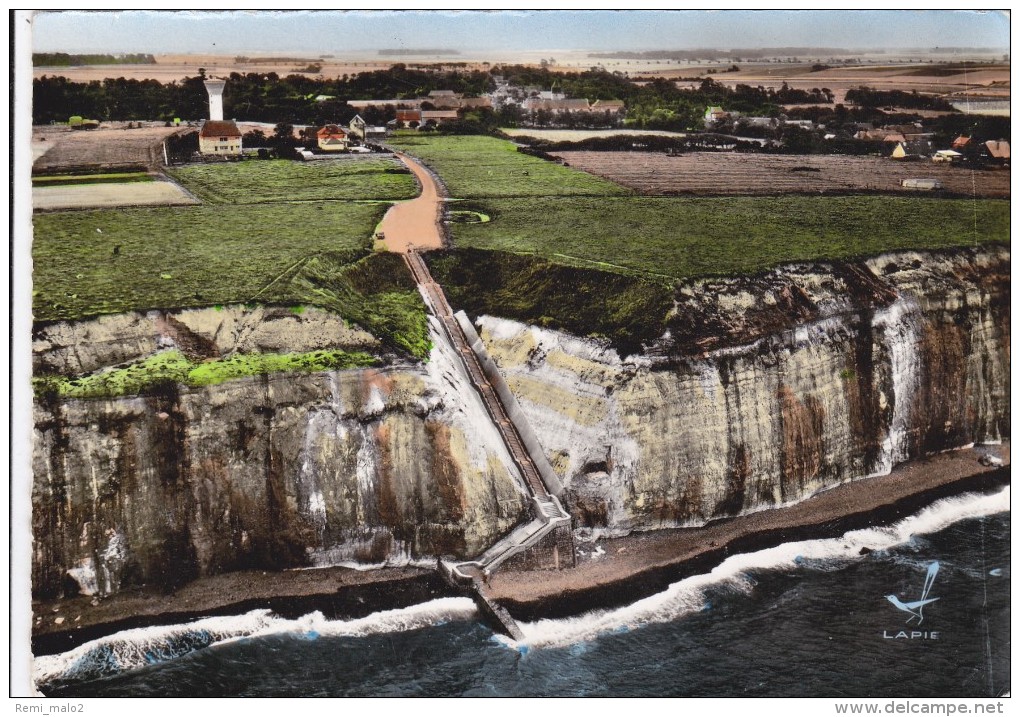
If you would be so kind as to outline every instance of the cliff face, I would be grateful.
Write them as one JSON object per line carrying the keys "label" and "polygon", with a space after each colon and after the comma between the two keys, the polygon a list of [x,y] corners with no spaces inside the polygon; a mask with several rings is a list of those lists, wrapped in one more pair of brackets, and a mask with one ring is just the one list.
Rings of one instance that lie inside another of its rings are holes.
{"label": "cliff face", "polygon": [[[669,334],[641,355],[624,360],[594,342],[493,317],[479,318],[480,333],[565,486],[564,500],[582,530],[614,532],[689,524],[799,500],[819,489],[890,469],[897,462],[974,442],[1000,439],[1009,433],[1009,251],[995,248],[947,253],[900,253],[854,264],[788,266],[757,277],[692,282],[677,289]],[[434,349],[428,365],[243,379],[202,389],[169,389],[157,395],[106,400],[43,399],[35,406],[33,590],[42,598],[80,589],[105,595],[139,583],[171,588],[196,577],[233,570],[428,560],[439,554],[473,558],[528,514],[520,477],[456,356],[432,326]],[[36,370],[84,371],[172,346],[199,357],[235,350],[298,350],[339,344],[373,346],[371,335],[341,328],[328,314],[236,311],[158,313],[47,327],[36,335]]]}
{"label": "cliff face", "polygon": [[440,344],[428,365],[301,375],[279,374],[235,381],[206,388],[111,400],[72,400],[41,402],[35,407],[33,590],[41,598],[79,589],[104,595],[138,583],[172,587],[199,576],[246,568],[279,569],[315,565],[399,563],[444,553],[468,558],[480,552],[525,516],[527,505],[517,472],[449,350]]}
{"label": "cliff face", "polygon": [[900,253],[857,264],[788,266],[759,277],[695,282],[679,288],[670,334],[644,356],[624,360],[591,342],[491,317],[479,319],[480,333],[566,486],[566,499],[579,526],[612,532],[688,524],[799,500],[826,486],[890,470],[898,462],[979,441],[998,440],[1009,432],[1009,251],[994,249],[937,254]]}

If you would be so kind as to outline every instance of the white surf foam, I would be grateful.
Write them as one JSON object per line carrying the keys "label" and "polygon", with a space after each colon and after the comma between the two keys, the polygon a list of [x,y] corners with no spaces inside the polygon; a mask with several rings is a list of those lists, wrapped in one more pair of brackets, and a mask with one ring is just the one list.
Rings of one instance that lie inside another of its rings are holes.
{"label": "white surf foam", "polygon": [[36,684],[41,685],[57,680],[88,680],[174,659],[193,651],[242,639],[280,634],[297,634],[312,638],[323,636],[359,636],[412,630],[436,625],[455,620],[474,619],[478,613],[474,603],[470,598],[443,598],[400,609],[377,612],[363,618],[348,620],[328,620],[319,611],[294,619],[286,619],[274,615],[268,610],[258,610],[236,616],[208,618],[185,624],[131,629],[87,643],[65,653],[35,658],[33,667]]}
{"label": "white surf foam", "polygon": [[621,608],[608,611],[596,611],[577,617],[519,624],[525,638],[520,643],[500,636],[499,640],[518,649],[538,647],[563,647],[591,640],[602,634],[627,631],[649,624],[668,622],[703,609],[706,603],[705,590],[709,588],[749,592],[755,584],[748,571],[774,569],[793,570],[807,560],[827,561],[830,566],[838,566],[840,562],[858,559],[862,549],[884,550],[909,541],[912,536],[937,532],[958,521],[1008,511],[1010,506],[1010,487],[992,495],[968,494],[938,501],[918,513],[890,526],[851,531],[838,538],[792,542],[756,552],[731,556],[709,573],[690,577],[671,585],[664,591]]}

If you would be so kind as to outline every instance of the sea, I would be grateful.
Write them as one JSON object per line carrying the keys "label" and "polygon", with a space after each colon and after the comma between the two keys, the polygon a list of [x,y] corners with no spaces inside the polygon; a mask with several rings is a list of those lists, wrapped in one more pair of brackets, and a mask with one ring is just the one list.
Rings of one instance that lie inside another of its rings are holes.
{"label": "sea", "polygon": [[63,654],[37,657],[33,670],[39,691],[48,696],[76,697],[99,696],[506,696],[997,697],[1010,692],[1010,501],[1008,487],[992,495],[970,494],[939,501],[894,525],[849,532],[837,538],[796,542],[728,558],[711,572],[681,580],[664,591],[621,607],[521,624],[525,639],[516,642],[487,628],[470,598],[447,598],[351,620],[328,620],[316,613],[288,620],[265,611],[127,631],[89,643]]}

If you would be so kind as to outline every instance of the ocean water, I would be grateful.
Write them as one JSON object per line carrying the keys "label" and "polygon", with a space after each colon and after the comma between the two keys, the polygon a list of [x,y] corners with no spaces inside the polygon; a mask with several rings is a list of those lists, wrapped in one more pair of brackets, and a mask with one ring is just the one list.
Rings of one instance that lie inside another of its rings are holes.
{"label": "ocean water", "polygon": [[[840,538],[793,543],[731,558],[710,573],[684,579],[663,592],[618,609],[602,610],[570,618],[521,624],[526,638],[519,643],[495,634],[482,623],[468,598],[444,599],[348,621],[328,621],[316,613],[291,621],[262,611],[174,626],[127,631],[62,654],[38,658],[35,668],[40,690],[48,696],[487,696],[998,696],[1010,690],[1010,537],[1009,487],[996,494],[962,496],[939,502],[891,527],[850,532]],[[895,596],[901,603],[938,598],[922,607],[920,619],[897,608],[886,596]]]}

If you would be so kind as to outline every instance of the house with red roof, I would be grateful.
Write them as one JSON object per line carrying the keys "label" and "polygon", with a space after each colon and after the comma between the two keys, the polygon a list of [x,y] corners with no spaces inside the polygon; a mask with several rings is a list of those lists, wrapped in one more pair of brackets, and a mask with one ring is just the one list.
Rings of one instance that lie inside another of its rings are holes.
{"label": "house with red roof", "polygon": [[346,151],[349,147],[350,139],[347,131],[335,124],[330,124],[319,128],[316,134],[318,148],[323,151],[330,152]]}
{"label": "house with red roof", "polygon": [[216,120],[208,120],[203,124],[199,134],[199,150],[202,155],[217,156],[240,156],[242,152],[242,135],[234,121]]}

